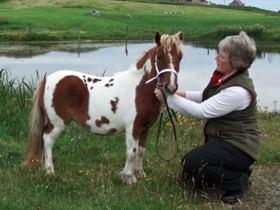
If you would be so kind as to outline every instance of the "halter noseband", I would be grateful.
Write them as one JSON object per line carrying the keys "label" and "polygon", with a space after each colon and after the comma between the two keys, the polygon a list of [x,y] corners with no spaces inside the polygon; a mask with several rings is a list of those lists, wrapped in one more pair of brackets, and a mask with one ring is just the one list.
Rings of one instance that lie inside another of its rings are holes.
{"label": "halter noseband", "polygon": [[176,74],[177,76],[177,73],[174,68],[167,68],[160,71],[159,70],[157,63],[157,59],[155,56],[155,60],[156,60],[154,64],[155,64],[155,68],[157,73],[158,74],[144,83],[147,84],[151,82],[156,79],[158,79],[160,75],[168,72],[172,72]]}

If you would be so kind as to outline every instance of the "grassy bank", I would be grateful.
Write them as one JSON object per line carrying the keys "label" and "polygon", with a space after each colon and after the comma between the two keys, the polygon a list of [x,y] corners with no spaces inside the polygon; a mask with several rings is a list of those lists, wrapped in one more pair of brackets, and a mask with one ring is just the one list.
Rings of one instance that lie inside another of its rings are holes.
{"label": "grassy bank", "polygon": [[[126,26],[128,39],[133,40],[151,40],[154,31],[159,30],[164,33],[170,33],[176,31],[183,31],[187,40],[219,40],[220,38],[230,34],[235,34],[242,30],[246,31],[257,40],[267,42],[275,42],[280,41],[280,15],[277,13],[273,13],[255,9],[245,10],[238,10],[230,8],[202,6],[189,4],[186,5],[162,4],[120,1],[104,1],[100,0],[92,1],[86,0],[79,2],[73,0],[63,1],[39,1],[29,0],[21,1],[12,0],[8,1],[0,1],[0,41],[43,41],[75,40],[79,39],[84,40],[104,41],[113,40],[124,40],[126,35]],[[93,7],[100,12],[100,16],[94,16],[90,15]]]}
{"label": "grassy bank", "polygon": [[[111,136],[98,136],[87,133],[73,124],[60,136],[54,148],[54,161],[56,173],[54,176],[46,176],[42,171],[36,172],[25,171],[21,167],[25,145],[28,116],[31,104],[32,93],[34,84],[27,84],[21,81],[10,80],[6,71],[0,71],[0,186],[0,209],[183,209],[225,209],[230,207],[222,204],[219,199],[219,194],[215,191],[211,190],[205,193],[193,193],[190,189],[180,186],[176,181],[176,176],[180,168],[180,158],[189,150],[202,143],[202,121],[180,116],[177,127],[179,135],[179,143],[180,151],[176,159],[168,163],[159,159],[155,150],[156,127],[153,128],[149,135],[148,149],[144,164],[144,168],[148,176],[145,180],[140,180],[135,186],[127,186],[122,183],[118,175],[125,163],[125,144],[123,135]],[[280,117],[279,113],[259,113],[260,124],[262,132],[262,151],[260,160],[255,164],[252,177],[253,185],[243,199],[243,203],[234,206],[238,208],[257,209],[270,209],[279,207],[280,171],[279,167],[280,145],[279,137]]]}

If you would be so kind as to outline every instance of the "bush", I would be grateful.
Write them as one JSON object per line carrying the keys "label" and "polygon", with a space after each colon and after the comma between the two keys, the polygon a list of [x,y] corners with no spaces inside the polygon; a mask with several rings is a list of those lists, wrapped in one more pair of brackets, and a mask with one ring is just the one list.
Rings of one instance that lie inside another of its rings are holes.
{"label": "bush", "polygon": [[261,36],[265,31],[265,26],[258,24],[256,24],[252,27],[231,26],[225,25],[221,23],[217,27],[217,32],[216,30],[217,35],[219,38],[223,38],[230,35],[234,35],[239,34],[239,32],[243,30],[244,31],[251,37],[256,38]]}

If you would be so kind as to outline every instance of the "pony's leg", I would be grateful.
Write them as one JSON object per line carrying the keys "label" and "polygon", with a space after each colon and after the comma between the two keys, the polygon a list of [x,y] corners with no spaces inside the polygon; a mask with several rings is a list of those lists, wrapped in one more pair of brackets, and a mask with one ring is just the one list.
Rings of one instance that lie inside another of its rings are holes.
{"label": "pony's leg", "polygon": [[132,128],[128,129],[126,129],[126,163],[124,168],[120,173],[120,175],[124,183],[128,184],[132,184],[137,182],[137,180],[134,174],[135,166],[136,154],[138,151],[138,142],[133,138],[132,133]]}
{"label": "pony's leg", "polygon": [[146,147],[146,141],[148,134],[148,130],[144,130],[146,131],[143,131],[140,137],[139,142],[139,148],[136,156],[136,160],[135,173],[136,173],[138,178],[144,178],[146,177],[146,173],[144,172],[143,165],[143,160],[145,155]]}
{"label": "pony's leg", "polygon": [[47,174],[51,174],[54,173],[53,161],[52,156],[52,149],[59,134],[63,131],[65,127],[60,126],[56,126],[58,127],[54,127],[50,132],[45,132],[43,135],[44,144],[45,156],[45,169]]}
{"label": "pony's leg", "polygon": [[146,174],[143,168],[143,159],[145,155],[146,148],[144,147],[139,146],[139,150],[136,157],[136,161],[135,172],[137,176],[137,177],[141,179],[146,178]]}

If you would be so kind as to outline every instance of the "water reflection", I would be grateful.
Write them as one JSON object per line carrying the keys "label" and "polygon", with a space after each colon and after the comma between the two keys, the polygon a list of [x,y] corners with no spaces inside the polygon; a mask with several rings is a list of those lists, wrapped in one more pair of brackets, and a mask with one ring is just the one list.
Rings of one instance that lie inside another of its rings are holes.
{"label": "water reflection", "polygon": [[[134,44],[128,44],[128,56],[125,55],[125,48],[124,44],[81,44],[78,49],[76,44],[66,44],[64,43],[56,45],[51,44],[41,45],[22,45],[18,46],[12,45],[0,45],[0,69],[5,68],[10,70],[13,77],[30,79],[36,75],[36,69],[40,75],[49,74],[58,70],[67,69],[82,71],[86,73],[101,75],[105,70],[107,75],[111,75],[117,72],[126,70],[140,58],[144,52],[152,47],[154,43]],[[199,90],[205,87],[212,73],[216,66],[215,62],[216,50],[216,43],[212,44],[204,44],[190,43],[185,45],[184,53],[184,57],[182,61],[179,77],[179,89]],[[263,108],[271,110],[280,110],[280,104],[277,102],[280,101],[279,89],[280,72],[278,69],[280,65],[280,54],[267,47],[268,51],[258,51],[258,56],[250,69],[251,78],[253,78],[258,96],[259,103]]]}
{"label": "water reflection", "polygon": [[[265,57],[268,52],[269,56],[271,54],[279,54],[280,52],[280,46],[278,43],[272,44],[274,43],[266,44],[259,42],[257,42],[257,57],[260,58],[265,58]],[[194,42],[188,43],[194,47],[199,48],[206,48],[207,50],[212,49],[217,49],[218,43],[219,42],[203,42],[199,41],[201,42]]]}
{"label": "water reflection", "polygon": [[[60,43],[31,43],[19,45],[11,44],[13,43],[4,44],[0,45],[0,56],[3,56],[17,58],[31,58],[39,55],[43,55],[49,52],[53,51],[66,52],[70,52],[77,53],[77,54],[79,58],[80,53],[83,53],[93,51],[102,48],[110,46],[112,46],[112,44],[105,43],[103,44],[82,44],[82,46],[78,43],[67,43],[69,42],[63,43],[64,42]],[[117,45],[121,45],[119,44],[114,44]]]}

